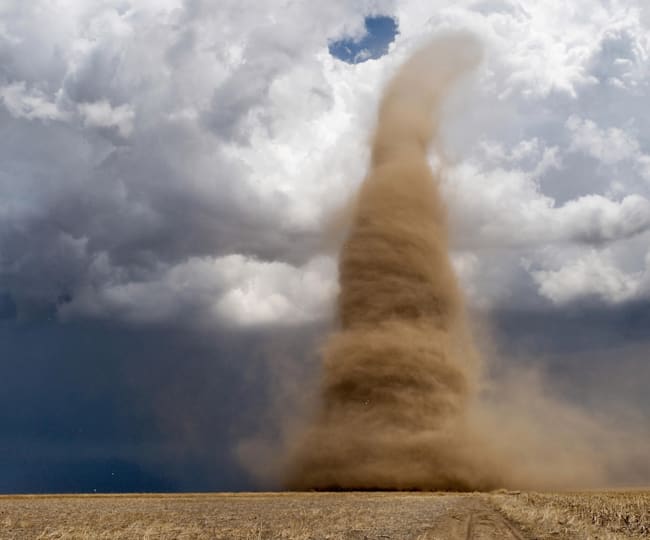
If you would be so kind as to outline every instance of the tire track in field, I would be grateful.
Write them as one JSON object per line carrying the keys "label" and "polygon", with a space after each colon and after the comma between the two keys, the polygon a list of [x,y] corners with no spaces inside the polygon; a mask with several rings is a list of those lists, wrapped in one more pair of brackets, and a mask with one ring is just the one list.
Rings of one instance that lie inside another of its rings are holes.
{"label": "tire track in field", "polygon": [[511,523],[497,512],[487,507],[483,507],[470,511],[466,521],[464,540],[510,539],[515,540],[526,540],[522,533]]}

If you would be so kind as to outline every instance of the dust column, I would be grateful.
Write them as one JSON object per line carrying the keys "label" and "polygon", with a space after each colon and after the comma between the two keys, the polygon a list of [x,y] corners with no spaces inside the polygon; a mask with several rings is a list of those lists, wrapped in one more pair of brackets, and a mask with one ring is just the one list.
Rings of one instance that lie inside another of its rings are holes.
{"label": "dust column", "polygon": [[322,401],[317,417],[294,449],[286,485],[295,489],[482,489],[495,483],[467,429],[466,412],[474,393],[479,366],[466,326],[463,302],[449,256],[447,221],[436,178],[427,162],[427,148],[437,142],[441,104],[458,79],[480,61],[480,48],[471,35],[457,33],[440,36],[410,57],[387,86],[379,108],[377,127],[373,138],[370,170],[361,187],[349,232],[339,257],[338,329],[329,337],[323,351]]}

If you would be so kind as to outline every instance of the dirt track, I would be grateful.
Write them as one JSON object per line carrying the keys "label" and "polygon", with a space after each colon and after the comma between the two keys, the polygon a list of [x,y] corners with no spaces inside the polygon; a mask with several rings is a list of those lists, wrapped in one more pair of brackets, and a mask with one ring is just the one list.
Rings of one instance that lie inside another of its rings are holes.
{"label": "dirt track", "polygon": [[118,496],[66,496],[0,497],[0,539],[49,538],[66,539],[89,538],[124,539],[128,538],[293,539],[343,539],[347,540],[412,539],[519,539],[524,538],[479,495],[420,493],[282,493],[278,494],[229,494]]}

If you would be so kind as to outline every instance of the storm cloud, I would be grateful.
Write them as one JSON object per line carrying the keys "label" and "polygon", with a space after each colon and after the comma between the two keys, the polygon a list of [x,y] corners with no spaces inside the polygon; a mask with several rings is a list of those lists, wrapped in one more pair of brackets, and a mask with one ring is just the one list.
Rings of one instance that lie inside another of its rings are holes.
{"label": "storm cloud", "polygon": [[[219,463],[232,463],[233,475],[210,484],[210,488],[252,487],[230,454],[231,446],[268,404],[262,397],[270,376],[262,358],[312,359],[319,328],[329,325],[337,292],[336,253],[332,221],[361,182],[369,160],[368,145],[381,88],[402,60],[439,30],[468,29],[482,41],[486,59],[476,76],[472,98],[450,102],[441,126],[446,169],[441,188],[449,210],[453,261],[470,308],[491,323],[500,356],[511,362],[532,362],[546,370],[553,382],[569,376],[582,389],[570,398],[587,405],[606,379],[620,382],[619,406],[649,416],[650,406],[638,390],[646,378],[614,379],[616,358],[624,353],[628,372],[647,373],[648,342],[638,326],[650,314],[650,114],[646,105],[650,92],[650,18],[642,2],[502,2],[437,2],[429,7],[410,0],[367,0],[355,3],[209,2],[205,0],[9,2],[0,4],[0,307],[2,379],[16,382],[1,393],[3,446],[16,455],[37,447],[41,464],[68,449],[81,452],[79,462],[118,459],[142,468],[142,483],[163,489],[190,489]],[[383,52],[353,64],[332,55],[335,43],[369,43],[367,19],[391,17],[399,31]],[[159,401],[183,376],[196,386],[178,389],[177,422],[165,426],[152,443],[142,422],[121,411],[125,404],[152,423],[162,416]],[[186,430],[191,418],[204,418],[190,430],[211,452],[195,454],[196,474],[184,478],[171,442],[192,439]],[[20,476],[33,465],[7,458],[14,480],[0,486],[3,491],[33,489],[39,482]],[[93,413],[111,442],[69,435],[88,421],[79,408]],[[104,365],[113,384],[99,389],[99,402],[72,390],[97,385]],[[60,404],[67,404],[67,420],[45,422]],[[553,359],[568,352],[575,360],[562,369]],[[158,384],[147,384],[145,373],[159,373]]]}

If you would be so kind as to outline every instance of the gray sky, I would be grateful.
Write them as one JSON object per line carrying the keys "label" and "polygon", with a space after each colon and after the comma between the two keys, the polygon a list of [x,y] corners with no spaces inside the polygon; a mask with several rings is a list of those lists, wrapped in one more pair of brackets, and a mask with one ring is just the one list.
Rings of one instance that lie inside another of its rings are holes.
{"label": "gray sky", "polygon": [[[1,461],[13,476],[0,491],[56,489],[61,480],[26,476],[28,468],[73,456],[99,471],[112,460],[142,469],[142,485],[171,489],[252,487],[229,450],[269,407],[270,359],[281,353],[299,364],[313,357],[313,339],[330,321],[337,288],[335,255],[323,237],[329,220],[362,181],[380,88],[402,59],[437,31],[456,27],[473,31],[484,42],[485,62],[448,103],[443,128],[448,166],[442,181],[453,227],[453,258],[472,310],[488,315],[500,353],[511,362],[531,362],[544,367],[560,392],[572,380],[571,400],[636,411],[649,424],[647,324],[650,320],[650,10],[643,1],[485,1],[244,2],[240,1],[0,0],[0,378],[11,383],[0,391],[0,432],[8,452]],[[400,30],[386,50],[390,36],[364,36],[366,16],[393,16]],[[330,47],[339,41],[360,46],[353,64],[331,56]],[[172,416],[164,402],[177,392],[176,421],[152,431],[150,425]],[[84,437],[74,430],[96,417],[101,425]],[[201,452],[180,451],[189,443],[188,424]],[[199,483],[211,471],[213,483]]]}

